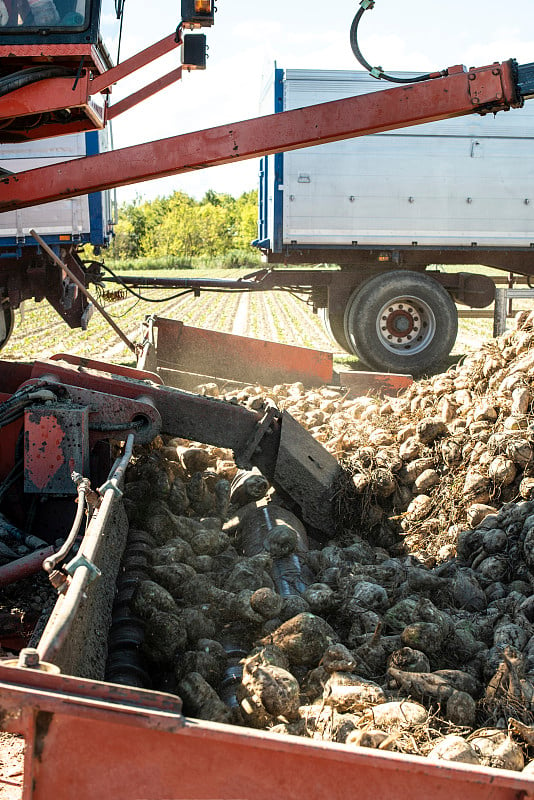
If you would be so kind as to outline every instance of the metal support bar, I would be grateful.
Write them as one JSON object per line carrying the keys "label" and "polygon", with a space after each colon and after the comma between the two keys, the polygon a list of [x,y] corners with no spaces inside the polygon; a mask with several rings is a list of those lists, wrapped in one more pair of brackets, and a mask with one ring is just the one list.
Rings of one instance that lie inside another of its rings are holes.
{"label": "metal support bar", "polygon": [[506,331],[506,322],[507,318],[510,314],[509,301],[516,299],[534,299],[534,289],[496,288],[495,299],[495,303],[493,317],[494,322],[493,327],[493,337],[501,336]]}
{"label": "metal support bar", "polygon": [[0,586],[4,586],[18,581],[35,574],[43,569],[43,561],[53,555],[55,551],[54,546],[48,546],[16,560],[0,566]]}
{"label": "metal support bar", "polygon": [[[6,176],[0,180],[0,211],[6,211],[131,184],[150,179],[189,172],[197,169],[236,162],[264,155],[391,130],[486,110],[496,111],[519,105],[512,62],[470,70],[469,75],[459,69],[443,78],[292,110],[100,154]],[[475,75],[477,91],[475,107],[469,88],[469,77]]]}
{"label": "metal support bar", "polygon": [[493,321],[493,337],[495,338],[503,334],[506,328],[507,306],[507,288],[496,288]]}
{"label": "metal support bar", "polygon": [[145,66],[176,48],[182,45],[181,37],[177,37],[176,31],[116,66],[107,71],[93,80],[91,86],[91,94],[97,94],[110,87],[118,81]]}
{"label": "metal support bar", "polygon": [[181,79],[182,75],[182,67],[178,67],[138,91],[131,94],[108,108],[107,119],[111,120],[128,110],[134,106]]}
{"label": "metal support bar", "polygon": [[84,285],[36,232],[33,228],[30,233],[56,265],[64,271],[72,281],[95,307],[132,352],[136,353],[136,345],[126,336],[115,322],[100,304],[87,289]]}

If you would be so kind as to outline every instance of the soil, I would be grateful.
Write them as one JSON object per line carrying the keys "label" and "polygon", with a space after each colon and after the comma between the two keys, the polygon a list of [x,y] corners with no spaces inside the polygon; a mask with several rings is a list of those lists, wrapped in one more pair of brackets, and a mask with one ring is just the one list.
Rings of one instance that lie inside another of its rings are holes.
{"label": "soil", "polygon": [[24,754],[24,740],[21,736],[0,732],[0,800],[21,800],[22,796],[23,782]]}

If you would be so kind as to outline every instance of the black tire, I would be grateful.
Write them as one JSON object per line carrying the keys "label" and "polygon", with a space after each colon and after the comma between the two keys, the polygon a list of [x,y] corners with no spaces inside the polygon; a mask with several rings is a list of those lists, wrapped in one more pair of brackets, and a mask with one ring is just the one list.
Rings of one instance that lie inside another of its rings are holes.
{"label": "black tire", "polygon": [[344,327],[344,318],[342,314],[333,314],[326,308],[320,309],[320,314],[324,325],[327,332],[334,342],[343,350],[347,352],[351,352],[349,344],[345,336]]}
{"label": "black tire", "polygon": [[456,340],[458,325],[457,309],[452,299],[443,287],[428,275],[410,271],[382,273],[371,279],[353,292],[346,306],[344,317],[344,331],[351,350],[361,361],[374,370],[411,374],[417,377],[438,366],[449,354]]}
{"label": "black tire", "polygon": [[5,346],[10,337],[13,330],[15,319],[14,309],[10,306],[6,304],[0,304],[0,313],[3,317],[0,317],[0,350]]}

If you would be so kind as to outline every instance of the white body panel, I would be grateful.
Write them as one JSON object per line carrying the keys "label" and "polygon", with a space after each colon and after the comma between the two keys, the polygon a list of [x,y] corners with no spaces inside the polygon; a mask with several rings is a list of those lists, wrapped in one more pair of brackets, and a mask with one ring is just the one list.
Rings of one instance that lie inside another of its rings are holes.
{"label": "white body panel", "polygon": [[[283,187],[276,187],[270,169],[269,212],[273,210],[273,192],[283,191],[282,243],[289,245],[309,245],[323,248],[345,246],[415,246],[501,248],[534,246],[534,103],[527,103],[523,109],[482,117],[475,115],[320,146],[283,154]],[[390,88],[391,84],[371,78],[367,73],[302,70],[286,70],[283,85],[283,109],[289,109]]]}
{"label": "white body panel", "polygon": [[[88,196],[82,196],[0,214],[0,239],[13,238],[24,241],[35,242],[28,232],[33,228],[42,236],[70,235],[74,240],[90,236],[92,223]],[[16,144],[0,144],[0,168],[14,173],[86,156],[86,134],[80,133],[66,136]],[[109,206],[109,193],[100,193],[101,208],[100,219],[111,220],[111,212]],[[106,149],[107,134],[98,134],[98,151]]]}

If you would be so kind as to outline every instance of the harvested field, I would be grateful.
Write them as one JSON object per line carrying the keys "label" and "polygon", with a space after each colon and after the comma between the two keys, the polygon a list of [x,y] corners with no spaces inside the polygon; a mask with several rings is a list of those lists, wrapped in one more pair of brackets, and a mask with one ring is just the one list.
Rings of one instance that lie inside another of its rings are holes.
{"label": "harvested field", "polygon": [[0,732],[0,800],[21,800],[22,796],[23,772],[23,761],[24,741],[21,737]]}

